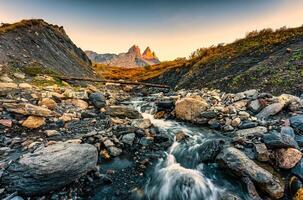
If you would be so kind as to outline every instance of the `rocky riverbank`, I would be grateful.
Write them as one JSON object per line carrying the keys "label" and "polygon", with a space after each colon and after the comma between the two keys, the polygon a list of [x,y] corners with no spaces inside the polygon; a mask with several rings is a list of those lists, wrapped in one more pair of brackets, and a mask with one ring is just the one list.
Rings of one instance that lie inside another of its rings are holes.
{"label": "rocky riverbank", "polygon": [[[19,82],[0,82],[0,175],[1,179],[0,198],[13,199],[143,199],[159,199],[159,193],[153,193],[150,189],[165,185],[161,179],[156,181],[157,185],[153,186],[153,174],[157,169],[161,175],[179,174],[173,185],[180,188],[190,184],[186,191],[192,194],[196,182],[204,179],[193,181],[189,174],[199,176],[203,173],[196,171],[198,164],[204,163],[206,168],[211,163],[219,166],[219,173],[229,175],[245,186],[245,195],[242,197],[223,187],[225,197],[216,195],[216,189],[210,192],[211,196],[223,199],[275,199],[301,197],[302,164],[303,126],[302,101],[300,97],[285,94],[278,96],[251,90],[235,94],[226,94],[217,90],[171,91],[149,91],[144,88],[107,84],[109,85],[75,87],[68,84],[59,87],[55,85],[39,86],[19,81]],[[191,135],[181,129],[168,134],[160,124],[171,120],[184,122],[189,126],[204,127],[220,136],[216,138],[210,137],[195,144],[198,148],[192,149],[190,143],[201,134]],[[167,159],[168,154],[176,157],[173,165],[180,167],[162,171],[158,162],[160,158]],[[184,199],[183,192],[178,196],[166,195],[167,199]],[[203,182],[211,188],[217,186],[210,178]],[[138,98],[145,103],[138,104],[133,101]],[[198,199],[202,197],[187,196],[187,199]],[[180,160],[187,160],[187,165],[183,164]],[[172,195],[179,195],[177,191]]]}

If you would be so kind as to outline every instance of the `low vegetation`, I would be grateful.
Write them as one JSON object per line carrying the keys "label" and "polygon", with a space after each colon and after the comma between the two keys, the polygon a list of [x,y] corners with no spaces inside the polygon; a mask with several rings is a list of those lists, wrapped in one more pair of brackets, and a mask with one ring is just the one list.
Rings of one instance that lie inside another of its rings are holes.
{"label": "low vegetation", "polygon": [[159,64],[151,66],[140,67],[134,68],[130,68],[111,66],[100,64],[94,64],[93,66],[98,75],[106,79],[117,79],[115,80],[121,79],[135,81],[144,81],[153,78],[157,77],[167,71],[173,69],[184,67],[186,63],[186,59],[175,59],[177,60],[163,62]]}

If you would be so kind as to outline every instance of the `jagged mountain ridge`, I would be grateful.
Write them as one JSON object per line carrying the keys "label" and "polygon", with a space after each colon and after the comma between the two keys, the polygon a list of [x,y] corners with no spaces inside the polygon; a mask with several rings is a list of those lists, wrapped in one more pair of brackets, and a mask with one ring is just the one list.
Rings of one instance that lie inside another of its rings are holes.
{"label": "jagged mountain ridge", "polygon": [[73,43],[66,33],[63,28],[56,25],[49,24],[41,19],[33,19],[31,20],[25,20],[12,24],[3,24],[0,28],[0,64],[20,69],[21,70],[27,67],[38,66],[46,69],[50,69],[60,75],[66,75],[83,77],[86,76],[93,76],[94,73],[91,67],[91,62],[84,52]]}
{"label": "jagged mountain ridge", "polygon": [[152,65],[159,64],[160,62],[155,53],[156,52],[152,52],[150,48],[148,46],[144,51],[142,55],[140,49],[137,45],[133,45],[126,53],[114,54],[106,53],[108,54],[99,54],[95,52],[91,51],[85,51],[86,55],[90,58],[92,62],[99,64],[105,64],[111,66],[117,66],[130,68],[135,67],[140,67]]}

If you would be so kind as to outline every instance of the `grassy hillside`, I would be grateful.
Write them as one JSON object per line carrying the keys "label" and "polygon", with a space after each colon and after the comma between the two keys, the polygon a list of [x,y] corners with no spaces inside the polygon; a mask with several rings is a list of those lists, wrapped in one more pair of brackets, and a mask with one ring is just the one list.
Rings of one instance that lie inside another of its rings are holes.
{"label": "grassy hillside", "polygon": [[303,26],[296,28],[282,28],[275,31],[269,29],[265,29],[261,31],[254,31],[250,33],[244,38],[229,44],[221,45],[198,49],[187,59],[178,59],[174,61],[166,62],[147,68],[138,68],[128,69],[116,67],[100,66],[95,67],[96,71],[102,76],[106,78],[134,80],[165,84],[178,88],[200,88],[204,87],[217,88],[227,92],[233,92],[242,91],[246,89],[255,88],[265,92],[280,93],[287,92],[295,94],[299,94],[303,93]]}

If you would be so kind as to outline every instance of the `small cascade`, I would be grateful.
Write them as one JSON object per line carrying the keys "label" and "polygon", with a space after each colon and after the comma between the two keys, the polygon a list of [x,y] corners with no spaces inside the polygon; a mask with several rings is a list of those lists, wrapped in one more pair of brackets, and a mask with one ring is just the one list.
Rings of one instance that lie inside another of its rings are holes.
{"label": "small cascade", "polygon": [[165,158],[160,160],[156,167],[155,167],[149,180],[145,187],[145,192],[147,199],[154,200],[196,200],[201,199],[214,200],[218,199],[218,195],[221,189],[215,186],[210,179],[205,176],[202,170],[200,152],[201,154],[201,148],[208,140],[205,136],[209,135],[209,133],[203,135],[190,129],[186,126],[176,121],[159,119],[154,119],[153,114],[155,111],[155,105],[152,103],[147,103],[143,101],[133,101],[134,105],[144,118],[150,119],[152,123],[167,134],[173,137],[176,132],[181,131],[185,133],[189,137],[188,142],[182,143],[175,141],[169,149]]}

